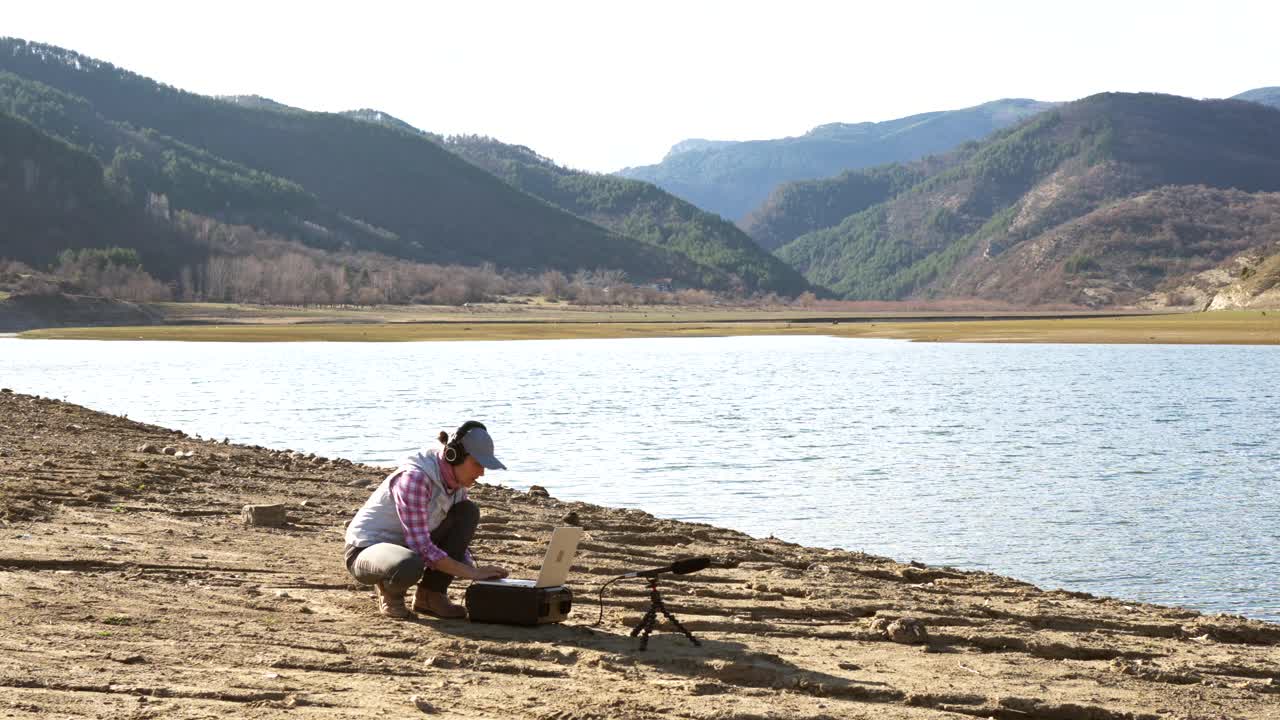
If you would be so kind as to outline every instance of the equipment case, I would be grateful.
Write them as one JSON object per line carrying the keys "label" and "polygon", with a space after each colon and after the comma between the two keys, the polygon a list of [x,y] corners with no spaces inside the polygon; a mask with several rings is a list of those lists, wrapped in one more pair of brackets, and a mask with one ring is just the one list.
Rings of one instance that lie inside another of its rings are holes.
{"label": "equipment case", "polygon": [[522,625],[532,625],[561,622],[567,618],[572,606],[572,592],[566,585],[544,588],[482,583],[470,584],[465,594],[465,604],[470,621]]}

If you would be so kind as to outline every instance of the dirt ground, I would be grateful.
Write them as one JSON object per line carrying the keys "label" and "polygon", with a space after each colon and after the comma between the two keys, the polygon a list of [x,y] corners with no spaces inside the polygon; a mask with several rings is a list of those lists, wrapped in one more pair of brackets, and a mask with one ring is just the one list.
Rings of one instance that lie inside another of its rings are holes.
{"label": "dirt ground", "polygon": [[[1113,720],[1147,718],[1280,718],[1280,625],[1037,588],[1006,577],[907,564],[853,552],[809,548],[703,525],[660,520],[642,512],[562,502],[494,486],[479,486],[474,494],[483,514],[475,554],[532,576],[551,527],[577,523],[587,531],[569,582],[577,597],[568,622],[530,628],[438,620],[392,621],[376,615],[371,589],[354,584],[341,565],[343,526],[385,471],[341,461],[202,440],[53,400],[3,392],[0,401],[0,718],[153,718],[530,718],[535,720],[980,717],[1007,720]],[[628,633],[648,606],[647,588],[639,579],[616,582],[604,594],[604,621],[596,628],[598,586],[616,574],[693,555],[711,555],[713,568],[661,581],[669,607],[703,643],[696,648],[665,622],[642,652]],[[278,529],[245,527],[239,510],[250,503],[284,503],[291,521]]]}

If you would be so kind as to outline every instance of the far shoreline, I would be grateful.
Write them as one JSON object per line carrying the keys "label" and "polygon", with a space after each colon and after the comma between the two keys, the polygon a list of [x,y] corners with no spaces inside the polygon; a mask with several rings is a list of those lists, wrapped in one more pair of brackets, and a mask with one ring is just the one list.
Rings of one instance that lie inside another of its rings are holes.
{"label": "far shoreline", "polygon": [[479,310],[412,314],[400,311],[352,313],[308,313],[277,309],[222,309],[201,318],[190,314],[167,325],[47,328],[17,333],[21,339],[141,340],[205,342],[403,342],[489,340],[520,340],[817,335],[848,338],[897,339],[920,342],[1121,344],[1280,345],[1280,312],[1245,310],[1176,313],[1104,312],[1093,313],[977,312],[933,313],[838,313],[719,310],[659,307],[597,310],[539,308],[533,312]]}

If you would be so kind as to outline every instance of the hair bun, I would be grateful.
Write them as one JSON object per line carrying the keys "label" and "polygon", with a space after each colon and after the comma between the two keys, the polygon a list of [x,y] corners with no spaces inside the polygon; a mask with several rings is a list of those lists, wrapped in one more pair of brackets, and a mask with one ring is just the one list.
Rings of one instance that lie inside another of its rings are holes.
{"label": "hair bun", "polygon": [[449,440],[449,436],[447,432],[441,431],[438,436],[438,439],[441,444],[447,444]]}

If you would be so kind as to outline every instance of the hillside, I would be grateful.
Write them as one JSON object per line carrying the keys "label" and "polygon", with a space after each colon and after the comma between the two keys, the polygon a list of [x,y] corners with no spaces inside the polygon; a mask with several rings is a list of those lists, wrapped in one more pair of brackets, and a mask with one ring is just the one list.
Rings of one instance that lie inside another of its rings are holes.
{"label": "hillside", "polygon": [[[1187,306],[1213,310],[1224,309],[1280,308],[1280,193],[1246,193],[1197,187],[1163,189],[1126,201],[1086,217],[1083,229],[1104,244],[1107,231],[1115,233],[1128,224],[1123,216],[1161,213],[1161,230],[1151,234],[1153,243],[1174,242],[1184,245],[1210,246],[1212,250],[1183,272],[1172,272],[1142,304],[1152,307]],[[1211,260],[1226,256],[1218,264],[1210,265]]]}
{"label": "hillside", "polygon": [[924,179],[928,174],[929,160],[912,164],[894,164],[848,171],[831,178],[788,182],[777,187],[763,204],[748,215],[741,224],[744,231],[764,249],[772,251],[807,233],[836,225],[846,217],[895,197]]}
{"label": "hillside", "polygon": [[[1272,309],[1280,308],[1280,249],[1273,241],[1270,248],[1241,254],[1219,268],[1196,275],[1173,287],[1169,295],[1175,298],[1190,296],[1195,297],[1200,292],[1209,299],[1203,308],[1214,310],[1261,308]],[[1164,298],[1157,296],[1150,299],[1153,306],[1159,306]]]}
{"label": "hillside", "polygon": [[[951,282],[938,288],[946,295],[1002,297],[1027,305],[1055,295],[1076,298],[1083,304],[1130,304],[1153,292],[1163,300],[1148,304],[1208,307],[1220,291],[1242,279],[1252,279],[1249,300],[1219,307],[1248,307],[1275,284],[1274,274],[1257,271],[1266,257],[1280,252],[1280,193],[1253,193],[1195,185],[1165,186],[1108,204],[1012,246],[997,258],[972,259],[958,267]],[[1199,280],[1185,280],[1188,274]],[[1270,285],[1258,286],[1269,279]]]}
{"label": "hillside", "polygon": [[144,259],[148,267],[163,273],[176,273],[188,248],[182,238],[163,223],[154,222],[143,212],[128,205],[104,179],[103,166],[90,154],[43,132],[25,120],[0,111],[0,256],[42,264],[51,263],[63,247],[105,247],[125,237]]}
{"label": "hillside", "polygon": [[[202,215],[175,208],[156,188],[172,190],[176,198],[239,197],[232,191],[257,175],[210,175],[183,163],[188,157],[165,152],[160,173],[151,174],[144,154],[130,151],[128,166],[120,163],[123,152],[105,169],[94,155],[0,110],[0,325],[12,330],[69,324],[120,324],[133,318],[150,323],[130,306],[70,298],[66,295],[146,302],[174,299],[221,302],[302,304],[428,303],[454,305],[547,289],[539,277],[497,273],[494,268],[417,263],[379,253],[350,251],[334,244],[334,232],[318,233],[314,217],[284,217],[318,238],[321,250],[249,226],[230,222],[230,218],[248,216],[270,224],[275,219],[269,207],[248,204]],[[559,279],[555,297],[577,303],[671,302],[682,290],[637,289],[611,271]],[[134,137],[134,131],[101,121],[88,127]],[[70,116],[53,116],[73,138],[81,132]],[[708,270],[686,275],[693,283],[703,280]],[[156,142],[158,134],[138,136]],[[60,104],[31,106],[66,108]]]}
{"label": "hillside", "polygon": [[[226,221],[250,223],[276,232],[297,236],[317,246],[333,248],[348,245],[395,251],[404,249],[393,234],[344,219],[321,205],[313,195],[294,182],[221,159],[205,151],[149,129],[143,130],[104,118],[87,100],[8,72],[0,71],[0,111],[25,119],[40,130],[94,156],[105,170],[105,180],[120,202],[142,210],[157,195],[163,195],[169,208],[219,216]],[[55,254],[59,248],[45,248]]]}
{"label": "hillside", "polygon": [[[381,125],[395,129],[414,135],[431,135],[388,113],[369,108],[362,108],[355,110],[345,111],[339,114],[353,119]],[[437,136],[433,136],[437,140],[441,139]]]}
{"label": "hillside", "polygon": [[828,177],[849,170],[895,162],[908,161],[948,150],[966,141],[980,139],[995,130],[1052,107],[1052,103],[1018,99],[1000,100],[961,110],[934,112],[876,123],[837,123],[820,126],[800,137],[742,142],[685,141],[676,145],[663,161],[656,165],[627,168],[616,174],[624,177],[648,181],[704,209],[730,219],[739,220],[765,201],[774,188],[784,182]]}
{"label": "hillside", "polygon": [[1231,99],[1242,100],[1258,103],[1280,108],[1280,86],[1259,88],[1244,92],[1232,97]]}
{"label": "hillside", "polygon": [[[1091,305],[1135,302],[1173,275],[1211,267],[1240,249],[1241,236],[1231,232],[1156,232],[1175,223],[1174,214],[1134,215],[1103,258],[1059,252],[1036,254],[1051,246],[1063,250],[1073,244],[1051,240],[1056,229],[1073,233],[1080,228],[1064,226],[1108,205],[1165,186],[1201,185],[1210,188],[1234,188],[1246,193],[1280,190],[1280,111],[1256,104],[1231,101],[1200,101],[1154,94],[1101,94],[1060,107],[934,161],[926,178],[908,190],[842,220],[838,225],[803,235],[779,250],[778,255],[806,273],[807,278],[847,298],[949,297],[958,294],[1022,302],[1071,302]],[[1117,221],[1127,216],[1102,215],[1085,224]],[[1230,202],[1229,196],[1205,196],[1200,202]],[[1130,252],[1116,249],[1129,241]]]}
{"label": "hillside", "polygon": [[0,299],[0,333],[16,333],[34,329],[57,327],[78,327],[124,326],[133,327],[152,325],[159,320],[158,314],[146,305],[98,297],[55,295],[19,295],[5,299]]}
{"label": "hillside", "polygon": [[[418,261],[477,265],[486,262],[514,270],[609,268],[623,270],[635,279],[672,278],[694,284],[706,271],[687,257],[610,232],[511,187],[425,138],[390,127],[340,115],[294,110],[254,97],[226,101],[187,93],[68,50],[4,38],[0,42],[0,72],[11,72],[9,87],[35,88],[40,102],[13,102],[16,92],[3,95],[13,108],[39,126],[98,155],[103,164],[127,166],[129,180],[142,183],[149,192],[164,192],[164,183],[188,177],[183,187],[199,188],[203,193],[165,193],[173,208],[232,215],[226,219],[286,233],[288,237],[356,250],[371,249]],[[246,203],[261,202],[262,212],[237,213]],[[246,198],[229,195],[225,186],[250,189]],[[140,155],[140,172],[130,165]],[[275,193],[258,193],[261,184]]]}
{"label": "hillside", "polygon": [[775,292],[794,297],[810,288],[800,273],[763,250],[732,223],[683,201],[649,183],[566,169],[525,147],[505,144],[486,137],[454,136],[443,143],[445,147],[523,191],[620,234],[675,251],[708,268],[701,281],[708,286],[737,286],[749,292]]}
{"label": "hillside", "polygon": [[219,96],[217,99],[236,104],[241,106],[282,111],[302,111],[302,109],[287,105],[268,98],[256,95],[232,95],[230,96]]}
{"label": "hillside", "polygon": [[[141,212],[162,195],[164,207],[214,216],[224,222],[248,224],[326,249],[360,248],[402,256],[413,256],[417,250],[390,231],[361,222],[327,207],[297,183],[232,162],[148,128],[138,129],[131,124],[105,118],[90,101],[34,80],[0,70],[0,109],[30,122],[44,132],[94,156],[103,167],[105,180],[120,201]],[[227,100],[258,108],[286,108],[276,103],[257,97],[236,97]],[[103,232],[122,237],[128,233],[103,224]],[[102,245],[101,240],[82,238],[77,241],[82,246]],[[56,254],[61,247],[44,247],[45,255]]]}

